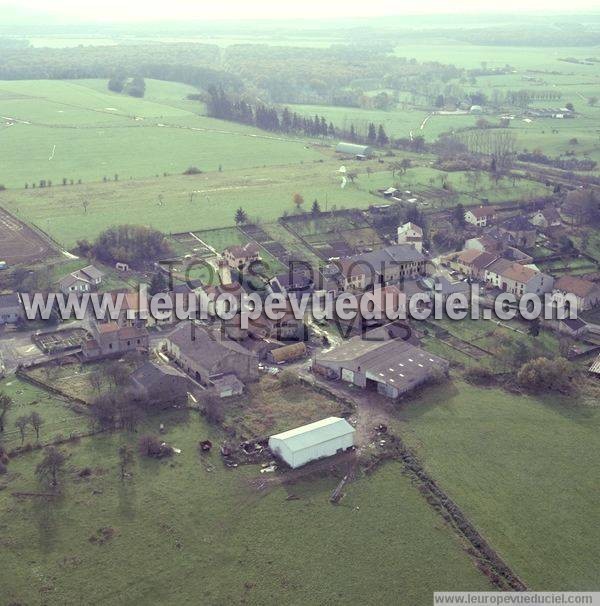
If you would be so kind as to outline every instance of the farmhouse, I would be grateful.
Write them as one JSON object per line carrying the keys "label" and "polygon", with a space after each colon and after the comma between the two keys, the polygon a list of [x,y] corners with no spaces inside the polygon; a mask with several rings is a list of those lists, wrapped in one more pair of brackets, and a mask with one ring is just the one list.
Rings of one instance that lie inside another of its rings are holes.
{"label": "farmhouse", "polygon": [[257,244],[251,242],[244,245],[233,245],[225,248],[222,254],[223,258],[232,269],[245,269],[249,264],[260,260],[259,248]]}
{"label": "farmhouse", "polygon": [[438,372],[446,373],[449,366],[447,361],[399,339],[384,341],[366,340],[359,336],[348,340],[338,347],[316,356],[313,365],[313,371],[330,379],[343,381],[367,389],[371,389],[389,398],[396,398],[430,379]]}
{"label": "farmhouse", "polygon": [[527,249],[533,248],[535,245],[537,232],[535,226],[531,224],[527,218],[522,216],[515,216],[502,222],[498,227],[501,233],[509,234],[511,237],[515,245]]}
{"label": "farmhouse", "polygon": [[297,468],[311,461],[331,456],[353,447],[355,442],[355,430],[345,419],[337,417],[330,417],[269,437],[269,449],[292,468]]}
{"label": "farmhouse", "polygon": [[600,304],[600,285],[585,279],[575,276],[565,275],[557,279],[554,284],[553,295],[558,308],[563,307],[565,303],[565,296],[570,293],[576,296],[577,303],[577,311],[580,312],[588,310]]}
{"label": "farmhouse", "polygon": [[63,294],[89,292],[95,289],[101,282],[104,274],[92,265],[90,265],[73,272],[65,276],[59,280],[59,288]]}
{"label": "farmhouse", "polygon": [[421,227],[412,222],[408,222],[397,228],[397,240],[398,244],[410,244],[414,246],[419,253],[422,253],[423,239],[423,231]]}
{"label": "farmhouse", "polygon": [[0,294],[0,325],[11,324],[15,324],[24,318],[24,312],[21,299],[19,293],[11,293],[9,294]]}
{"label": "farmhouse", "polygon": [[360,145],[351,143],[343,142],[339,142],[336,147],[335,151],[339,153],[352,155],[358,158],[367,158],[373,156],[373,151],[372,147],[364,145]]}
{"label": "farmhouse", "polygon": [[148,333],[145,328],[132,326],[121,326],[116,321],[94,324],[92,338],[82,344],[82,353],[85,359],[92,359],[110,356],[115,356],[134,351],[148,351],[149,339]]}
{"label": "farmhouse", "polygon": [[530,293],[541,294],[546,293],[551,291],[555,280],[549,275],[543,273],[534,268],[501,258],[492,263],[485,271],[487,283],[504,291],[512,293],[519,297]]}
{"label": "farmhouse", "polygon": [[148,361],[134,371],[130,376],[130,381],[135,390],[153,407],[167,408],[176,405],[186,404],[187,400],[187,394],[189,390],[189,380],[181,372],[166,364],[158,364]]}
{"label": "farmhouse", "polygon": [[544,209],[534,214],[531,219],[531,223],[535,226],[544,229],[560,226],[562,222],[560,215],[556,208],[552,206],[549,206]]}
{"label": "farmhouse", "polygon": [[499,257],[495,254],[475,249],[465,249],[458,254],[451,263],[451,266],[465,275],[478,280],[485,280],[485,269]]}
{"label": "farmhouse", "polygon": [[397,244],[375,251],[341,259],[339,263],[342,279],[342,285],[344,289],[358,289],[363,290],[376,284],[385,285],[404,279],[413,278],[426,273],[426,258],[413,245],[405,244]]}
{"label": "farmhouse", "polygon": [[496,209],[492,206],[482,206],[474,208],[470,208],[466,211],[464,216],[466,222],[479,227],[485,227],[496,218]]}
{"label": "farmhouse", "polygon": [[170,335],[166,338],[165,347],[168,354],[178,365],[197,381],[204,385],[209,385],[213,379],[224,374],[235,374],[242,382],[258,379],[258,356],[246,349],[236,342],[223,337],[219,334],[213,334],[192,322],[186,322],[180,323]]}

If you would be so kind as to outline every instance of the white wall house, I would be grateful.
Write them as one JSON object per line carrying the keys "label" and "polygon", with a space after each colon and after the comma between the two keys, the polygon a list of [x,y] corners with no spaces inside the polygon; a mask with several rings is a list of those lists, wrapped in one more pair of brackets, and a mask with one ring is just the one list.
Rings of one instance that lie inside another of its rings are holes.
{"label": "white wall house", "polygon": [[485,271],[485,278],[487,283],[503,291],[515,294],[517,298],[530,293],[541,295],[552,291],[554,283],[553,277],[529,266],[525,266],[518,263],[512,262],[501,258],[491,264]]}
{"label": "white wall house", "polygon": [[466,210],[464,216],[467,223],[481,227],[485,227],[494,220],[496,215],[494,207],[482,207],[470,208]]}
{"label": "white wall house", "polygon": [[414,246],[418,252],[422,253],[423,239],[423,231],[421,227],[412,222],[408,222],[398,227],[397,234],[397,240],[398,244],[410,244]]}
{"label": "white wall house", "polygon": [[337,417],[329,417],[319,421],[271,436],[269,440],[269,447],[273,453],[279,457],[292,468],[297,468],[311,461],[334,455],[338,452],[343,451],[354,446],[355,430],[345,419]]}

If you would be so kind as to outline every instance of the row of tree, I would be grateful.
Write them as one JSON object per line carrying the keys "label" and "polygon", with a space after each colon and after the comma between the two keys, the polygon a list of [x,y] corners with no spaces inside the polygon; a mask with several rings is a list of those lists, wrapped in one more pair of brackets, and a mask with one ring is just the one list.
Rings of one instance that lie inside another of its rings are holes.
{"label": "row of tree", "polygon": [[390,140],[382,124],[377,126],[373,123],[369,123],[366,133],[360,134],[352,123],[347,130],[337,127],[323,116],[315,115],[314,117],[301,115],[296,112],[291,112],[286,106],[281,110],[259,102],[254,105],[242,98],[237,98],[225,92],[223,88],[211,87],[208,92],[207,101],[207,111],[210,116],[221,119],[234,121],[258,127],[265,130],[278,132],[300,134],[313,137],[343,138],[353,142],[358,142],[372,145],[385,146],[389,144]]}

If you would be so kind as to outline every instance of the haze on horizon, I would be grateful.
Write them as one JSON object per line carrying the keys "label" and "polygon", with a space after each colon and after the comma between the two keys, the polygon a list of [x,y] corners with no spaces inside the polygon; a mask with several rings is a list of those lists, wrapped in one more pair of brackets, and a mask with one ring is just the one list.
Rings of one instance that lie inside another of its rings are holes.
{"label": "haze on horizon", "polygon": [[[13,0],[0,0],[0,13],[33,19],[38,16],[69,21],[104,22],[141,21],[183,21],[196,20],[217,21],[222,20],[229,21],[253,19],[324,19],[412,15],[455,14],[533,13],[542,16],[546,14],[565,12],[565,4],[556,0],[531,0],[525,4],[520,0],[506,0],[500,5],[490,5],[482,9],[480,0],[460,0],[450,3],[446,0],[422,0],[417,3],[407,0],[373,0],[367,3],[354,0],[342,3],[338,0],[306,0],[301,3],[285,3],[280,0],[258,0],[252,3],[245,0],[227,0],[211,3],[192,0],[173,0],[150,3],[140,0],[130,0],[126,2],[119,0],[91,0],[84,3],[79,0],[21,0],[18,4]],[[597,0],[573,0],[568,7],[568,13],[581,12],[599,12]]]}

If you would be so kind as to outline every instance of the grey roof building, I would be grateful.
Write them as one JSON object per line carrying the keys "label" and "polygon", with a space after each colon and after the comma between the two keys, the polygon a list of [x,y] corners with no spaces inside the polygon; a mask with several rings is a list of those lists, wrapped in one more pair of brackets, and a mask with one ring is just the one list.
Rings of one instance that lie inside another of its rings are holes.
{"label": "grey roof building", "polygon": [[226,338],[218,332],[211,333],[192,322],[186,321],[180,323],[174,331],[166,338],[166,349],[175,362],[191,376],[204,385],[212,384],[214,378],[224,374],[233,374],[243,382],[258,379],[258,356],[235,341]]}
{"label": "grey roof building", "polygon": [[316,356],[313,365],[313,371],[331,379],[340,380],[367,389],[372,389],[390,398],[396,398],[430,379],[437,372],[447,372],[449,365],[447,361],[403,340],[368,340],[361,337],[353,337],[338,347]]}
{"label": "grey roof building", "polygon": [[139,392],[154,407],[164,408],[179,404],[185,404],[191,381],[179,371],[166,364],[158,364],[148,361],[134,371],[130,376],[130,381],[135,390]]}

